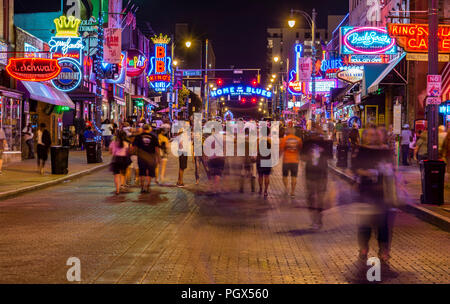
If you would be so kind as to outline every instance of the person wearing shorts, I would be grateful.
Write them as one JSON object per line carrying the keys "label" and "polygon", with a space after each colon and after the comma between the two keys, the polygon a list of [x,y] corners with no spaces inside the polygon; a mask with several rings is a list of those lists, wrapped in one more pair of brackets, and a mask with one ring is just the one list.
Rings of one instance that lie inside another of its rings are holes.
{"label": "person wearing shorts", "polygon": [[286,132],[286,136],[281,139],[280,146],[280,153],[283,154],[283,163],[282,168],[283,182],[287,193],[289,192],[288,181],[289,174],[291,178],[291,185],[290,194],[293,198],[295,190],[297,177],[298,173],[298,169],[300,158],[300,151],[302,147],[302,140],[298,137],[294,135],[295,131],[294,128],[288,128]]}
{"label": "person wearing shorts", "polygon": [[135,137],[134,145],[137,149],[138,161],[139,172],[141,188],[141,193],[145,193],[150,191],[151,178],[156,176],[155,172],[156,166],[158,162],[159,156],[159,143],[158,139],[155,134],[151,133],[151,127],[146,123],[143,127],[143,132]]}
{"label": "person wearing shorts", "polygon": [[[261,156],[261,152],[259,150],[258,153],[256,161],[257,172],[258,176],[259,190],[259,194],[262,194],[263,188],[263,183],[264,185],[264,197],[268,197],[268,189],[270,182],[270,175],[272,171],[272,167],[270,166],[262,166],[262,161],[265,160],[270,160],[271,158],[271,153],[268,154],[270,155],[265,156]],[[266,149],[271,149],[271,144],[270,140],[266,137],[259,139],[258,149],[261,146],[265,146],[268,148]]]}

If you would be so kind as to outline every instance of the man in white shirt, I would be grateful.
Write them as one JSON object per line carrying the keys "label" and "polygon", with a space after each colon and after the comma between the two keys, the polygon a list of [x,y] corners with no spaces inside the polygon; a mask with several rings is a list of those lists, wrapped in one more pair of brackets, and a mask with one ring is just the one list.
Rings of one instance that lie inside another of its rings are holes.
{"label": "man in white shirt", "polygon": [[405,124],[401,133],[401,143],[400,141],[401,146],[402,160],[402,165],[407,166],[409,165],[408,160],[410,145],[412,137],[412,133],[409,129],[409,125]]}
{"label": "man in white shirt", "polygon": [[34,136],[31,123],[29,123],[22,131],[23,137],[24,135],[24,140],[28,147],[28,159],[34,159],[34,147],[33,138]]}

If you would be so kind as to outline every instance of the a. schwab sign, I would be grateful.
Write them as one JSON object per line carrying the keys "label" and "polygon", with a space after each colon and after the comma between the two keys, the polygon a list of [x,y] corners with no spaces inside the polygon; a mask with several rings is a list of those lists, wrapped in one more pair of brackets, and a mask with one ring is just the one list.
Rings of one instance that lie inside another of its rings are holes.
{"label": "a. schwab sign", "polygon": [[390,37],[386,29],[381,27],[364,27],[344,26],[340,28],[340,53],[343,54],[396,54],[397,50],[395,42],[395,39]]}

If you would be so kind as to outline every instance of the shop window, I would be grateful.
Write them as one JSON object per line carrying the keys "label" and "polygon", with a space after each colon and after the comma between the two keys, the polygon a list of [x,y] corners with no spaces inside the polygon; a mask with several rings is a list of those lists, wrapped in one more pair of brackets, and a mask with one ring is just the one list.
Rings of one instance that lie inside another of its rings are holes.
{"label": "shop window", "polygon": [[0,97],[0,126],[3,130],[5,134],[8,146],[10,151],[21,151],[21,100],[7,97]]}

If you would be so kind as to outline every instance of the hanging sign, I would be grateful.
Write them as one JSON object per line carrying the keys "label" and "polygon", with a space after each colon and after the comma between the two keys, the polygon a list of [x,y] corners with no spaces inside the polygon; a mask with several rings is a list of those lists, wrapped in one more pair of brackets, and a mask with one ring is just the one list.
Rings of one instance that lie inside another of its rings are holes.
{"label": "hanging sign", "polygon": [[351,68],[349,69],[340,71],[337,73],[337,77],[342,80],[343,80],[352,84],[357,83],[363,80],[364,72],[364,70],[363,69],[355,68]]}
{"label": "hanging sign", "polygon": [[347,60],[348,64],[388,64],[389,62],[389,55],[381,54],[370,55],[358,54],[354,54],[352,55],[348,55],[348,56]]}
{"label": "hanging sign", "polygon": [[299,95],[304,94],[303,85],[302,87],[302,82],[306,82],[310,80],[311,76],[312,68],[312,59],[309,57],[305,58],[301,57],[302,55],[303,48],[301,44],[296,44],[294,47],[296,61],[295,59],[295,68],[290,73],[290,79],[288,83],[288,91],[293,95]]}
{"label": "hanging sign", "polygon": [[121,62],[121,46],[122,28],[104,28],[104,40],[103,57],[103,61],[108,63],[117,64]]}
{"label": "hanging sign", "polygon": [[54,37],[52,37],[48,43],[53,59],[65,58],[64,57],[75,59],[80,66],[82,63],[82,53],[83,47],[82,38],[78,36],[78,28],[82,20],[76,18],[72,16],[67,17],[65,16],[61,16],[58,18],[54,19],[56,29],[56,33]]}
{"label": "hanging sign", "polygon": [[6,66],[6,70],[13,78],[21,80],[30,81],[46,81],[55,78],[61,72],[61,68],[56,59],[34,58],[11,58],[8,65]]}
{"label": "hanging sign", "polygon": [[155,46],[154,52],[154,56],[150,60],[150,68],[148,73],[147,80],[153,90],[157,92],[166,92],[172,83],[172,67],[172,61],[171,57],[167,53],[167,46],[171,39],[161,34],[159,37],[155,36],[151,38]]}
{"label": "hanging sign", "polygon": [[82,78],[82,73],[81,68],[76,61],[70,58],[63,58],[58,60],[59,65],[61,66],[61,71],[57,77],[51,80],[54,87],[61,91],[67,92],[71,91],[75,89],[80,85]]}
{"label": "hanging sign", "polygon": [[[118,70],[119,72],[117,76],[116,76],[112,79],[105,79],[104,81],[107,83],[121,84],[125,82],[126,74],[126,63],[127,53],[125,52],[121,52],[121,61],[119,65],[118,66]],[[110,65],[112,64],[107,64]]]}
{"label": "hanging sign", "polygon": [[258,95],[263,97],[270,98],[272,97],[272,92],[260,88],[256,88],[252,86],[227,86],[229,87],[224,87],[216,90],[212,90],[210,94],[211,97],[219,97],[223,95],[229,95],[233,96],[244,95],[248,96],[253,95]]}
{"label": "hanging sign", "polygon": [[[315,82],[315,91],[317,95],[329,94],[331,90],[332,89],[337,87],[337,80],[335,79],[316,79]],[[308,93],[312,93],[312,81],[309,81]]]}
{"label": "hanging sign", "polygon": [[394,39],[390,37],[386,29],[381,27],[362,27],[344,26],[340,28],[340,53],[343,54],[396,54],[397,50]]}
{"label": "hanging sign", "polygon": [[[396,23],[394,24],[388,24],[388,31],[390,36],[395,37],[399,46],[403,48],[406,52],[410,52],[414,53],[421,52],[425,53],[428,52],[428,24],[406,24]],[[438,26],[438,53],[450,53],[450,25],[444,25],[442,24]]]}
{"label": "hanging sign", "polygon": [[145,55],[140,51],[136,49],[131,49],[127,51],[126,70],[126,76],[131,77],[139,77],[145,70],[147,66],[147,61],[148,61]]}

